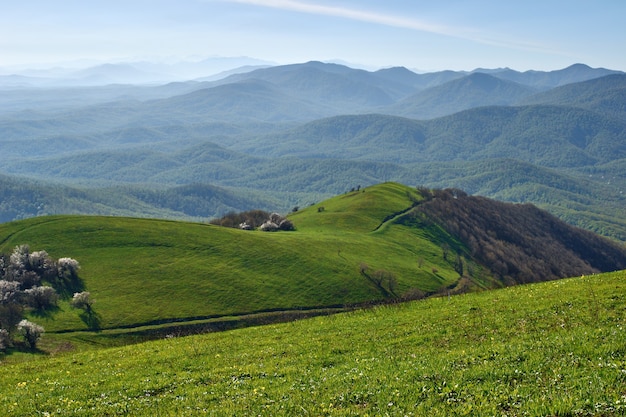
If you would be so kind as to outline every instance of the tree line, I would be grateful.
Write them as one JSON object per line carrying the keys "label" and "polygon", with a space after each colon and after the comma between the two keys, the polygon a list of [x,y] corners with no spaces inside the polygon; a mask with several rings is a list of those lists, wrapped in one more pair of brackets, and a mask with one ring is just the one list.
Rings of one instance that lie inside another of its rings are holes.
{"label": "tree line", "polygon": [[425,226],[438,224],[450,234],[457,237],[467,249],[471,256],[490,268],[492,273],[505,284],[536,282],[593,273],[626,269],[626,247],[586,230],[569,225],[549,213],[530,204],[517,204],[505,203],[478,196],[469,196],[461,190],[447,189],[422,192],[427,200],[417,206],[410,215],[411,221]]}

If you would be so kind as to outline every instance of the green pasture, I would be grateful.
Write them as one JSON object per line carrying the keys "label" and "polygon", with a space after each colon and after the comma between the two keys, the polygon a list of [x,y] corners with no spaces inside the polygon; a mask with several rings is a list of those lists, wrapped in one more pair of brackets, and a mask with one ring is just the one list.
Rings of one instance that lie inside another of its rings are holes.
{"label": "green pasture", "polygon": [[[297,231],[271,233],[223,228],[205,224],[146,219],[88,216],[47,216],[0,225],[0,252],[9,253],[16,245],[29,244],[32,250],[45,250],[54,258],[69,256],[79,261],[82,267],[79,275],[95,300],[94,308],[100,319],[102,329],[151,325],[172,321],[206,319],[222,316],[277,310],[339,306],[382,300],[389,297],[360,272],[362,265],[367,265],[369,273],[384,268],[398,278],[393,297],[399,297],[414,288],[430,292],[454,283],[459,277],[448,262],[444,261],[439,243],[428,238],[426,231],[384,221],[407,209],[420,197],[415,189],[397,184],[388,183],[338,196],[325,202],[323,212],[313,205],[290,216]],[[48,317],[33,318],[50,333],[83,330],[87,327],[65,301],[61,301],[58,312]]]}
{"label": "green pasture", "polygon": [[179,338],[170,338],[117,348],[97,349],[53,355],[40,354],[25,361],[5,362],[0,383],[0,407],[6,416],[62,415],[67,416],[125,415],[138,416],[256,415],[267,416],[463,416],[623,416],[626,412],[626,273],[618,272],[393,305],[288,323]]}

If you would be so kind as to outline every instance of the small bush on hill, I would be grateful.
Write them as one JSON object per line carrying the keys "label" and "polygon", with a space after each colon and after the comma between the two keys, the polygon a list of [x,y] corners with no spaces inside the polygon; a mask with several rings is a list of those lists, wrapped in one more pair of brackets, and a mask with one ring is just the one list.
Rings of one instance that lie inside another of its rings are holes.
{"label": "small bush on hill", "polygon": [[251,211],[236,213],[232,212],[219,219],[210,220],[211,224],[227,227],[238,228],[244,230],[251,230],[258,229],[262,231],[291,231],[296,229],[292,222],[281,215],[277,213],[271,213],[260,210],[253,210]]}
{"label": "small bush on hill", "polygon": [[260,227],[266,220],[270,218],[270,213],[262,210],[252,210],[238,213],[234,212],[230,212],[220,218],[211,220],[210,224],[226,227],[246,229],[251,230]]}

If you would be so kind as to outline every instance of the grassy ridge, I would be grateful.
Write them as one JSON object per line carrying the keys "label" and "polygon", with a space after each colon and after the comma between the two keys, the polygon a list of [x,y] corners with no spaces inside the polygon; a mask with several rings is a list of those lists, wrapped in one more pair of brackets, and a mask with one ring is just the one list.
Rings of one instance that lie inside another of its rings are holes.
{"label": "grassy ridge", "polygon": [[498,415],[621,416],[626,412],[626,318],[626,273],[618,272],[390,306],[298,322],[145,343],[121,348],[97,350],[5,365],[0,384],[0,407],[9,416],[42,414],[167,416],[194,415],[398,415],[437,416],[464,415],[483,416]]}
{"label": "grassy ridge", "polygon": [[[328,200],[324,212],[318,214],[317,207],[310,207],[292,216],[299,231],[275,233],[250,232],[195,223],[186,223],[158,220],[87,216],[49,216],[0,225],[0,251],[6,253],[19,244],[28,243],[33,250],[45,249],[52,257],[71,256],[82,264],[80,276],[96,301],[95,307],[104,329],[171,321],[281,309],[340,305],[379,300],[386,296],[358,271],[363,262],[373,270],[386,269],[397,275],[397,293],[401,294],[411,288],[433,290],[454,282],[458,277],[451,265],[442,260],[440,246],[428,240],[422,231],[394,225],[372,232],[390,215],[408,208],[418,196],[414,189],[396,184],[384,184]],[[59,312],[51,318],[36,318],[49,332],[86,329],[76,314],[62,301]],[[418,255],[424,259],[422,267],[418,267]]]}

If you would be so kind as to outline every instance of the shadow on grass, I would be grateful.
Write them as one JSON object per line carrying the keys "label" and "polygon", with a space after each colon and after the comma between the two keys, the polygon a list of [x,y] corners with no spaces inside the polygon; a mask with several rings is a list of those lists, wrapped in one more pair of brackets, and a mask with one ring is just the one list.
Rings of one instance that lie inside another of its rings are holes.
{"label": "shadow on grass", "polygon": [[13,341],[10,347],[3,351],[0,351],[0,360],[5,357],[13,355],[17,353],[25,353],[32,354],[40,356],[45,356],[49,355],[49,353],[37,347],[33,348],[27,343],[23,341],[19,341],[15,340],[17,341]]}
{"label": "shadow on grass", "polygon": [[45,308],[33,309],[30,314],[35,317],[40,318],[53,319],[54,314],[62,310],[56,305],[52,306]]}
{"label": "shadow on grass", "polygon": [[98,332],[101,331],[101,320],[102,322],[101,316],[92,308],[88,308],[90,309],[85,310],[79,314],[80,319],[86,324],[89,330]]}
{"label": "shadow on grass", "polygon": [[67,276],[61,277],[51,282],[54,288],[61,298],[66,299],[71,298],[75,293],[85,291],[85,285],[83,280],[77,275]]}

